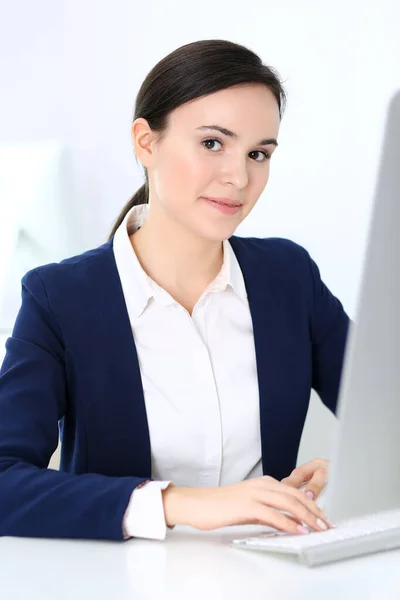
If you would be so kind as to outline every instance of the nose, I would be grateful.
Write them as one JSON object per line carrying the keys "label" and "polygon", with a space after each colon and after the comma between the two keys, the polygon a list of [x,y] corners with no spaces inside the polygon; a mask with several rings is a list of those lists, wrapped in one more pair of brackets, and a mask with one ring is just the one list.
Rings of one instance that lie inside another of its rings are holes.
{"label": "nose", "polygon": [[229,183],[235,186],[236,188],[241,189],[245,188],[248,184],[249,179],[247,159],[245,158],[231,156],[230,158],[227,158],[223,165],[221,176],[221,178],[225,183]]}

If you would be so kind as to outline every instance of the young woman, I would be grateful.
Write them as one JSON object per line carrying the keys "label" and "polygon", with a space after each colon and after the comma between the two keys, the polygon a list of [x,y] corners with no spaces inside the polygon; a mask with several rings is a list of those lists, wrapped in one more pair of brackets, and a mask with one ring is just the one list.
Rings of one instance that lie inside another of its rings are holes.
{"label": "young woman", "polygon": [[[182,523],[204,530],[239,524],[263,524],[299,534],[332,526],[314,501],[325,484],[327,461],[318,459],[295,469],[297,454],[312,387],[331,410],[335,412],[349,321],[342,305],[321,280],[318,267],[304,248],[289,239],[237,237],[234,232],[254,207],[267,184],[286,96],[277,74],[247,48],[225,40],[205,40],[182,46],[160,61],[147,76],[138,93],[132,129],[135,154],[145,169],[146,183],[125,206],[106,243],[83,254],[31,270],[22,279],[22,302],[0,373],[0,535],[91,539],[164,538],[168,528]],[[61,432],[61,470],[47,469]]]}

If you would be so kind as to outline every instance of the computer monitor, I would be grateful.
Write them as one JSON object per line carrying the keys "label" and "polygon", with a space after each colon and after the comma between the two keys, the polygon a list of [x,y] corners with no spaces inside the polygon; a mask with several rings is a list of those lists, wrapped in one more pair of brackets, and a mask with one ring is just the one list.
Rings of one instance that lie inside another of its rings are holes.
{"label": "computer monitor", "polygon": [[329,471],[324,509],[329,518],[335,521],[382,511],[400,508],[400,233],[400,89],[393,97],[389,106],[372,212],[355,319],[349,330],[339,393],[338,416],[339,423],[338,434]]}

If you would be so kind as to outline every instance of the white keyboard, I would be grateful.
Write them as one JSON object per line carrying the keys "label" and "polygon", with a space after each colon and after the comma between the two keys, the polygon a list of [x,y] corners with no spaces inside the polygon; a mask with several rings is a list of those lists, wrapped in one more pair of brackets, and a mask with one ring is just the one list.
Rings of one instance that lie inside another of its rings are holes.
{"label": "white keyboard", "polygon": [[361,517],[344,520],[335,528],[320,532],[311,531],[307,534],[294,535],[274,530],[251,537],[233,540],[232,545],[237,548],[297,555],[304,564],[311,566],[400,547],[400,510],[392,510]]}

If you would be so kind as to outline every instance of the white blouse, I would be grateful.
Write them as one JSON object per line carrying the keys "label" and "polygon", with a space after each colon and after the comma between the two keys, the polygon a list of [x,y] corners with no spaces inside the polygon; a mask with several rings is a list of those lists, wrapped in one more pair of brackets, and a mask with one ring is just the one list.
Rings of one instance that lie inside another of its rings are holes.
{"label": "white blouse", "polygon": [[114,254],[136,346],[141,374],[150,438],[153,481],[133,491],[124,521],[125,532],[128,536],[164,539],[167,531],[163,508],[161,489],[165,489],[171,481],[180,486],[200,487],[232,484],[249,478],[262,476],[259,395],[252,322],[245,285],[239,264],[228,240],[223,241],[224,259],[221,270],[196,303],[191,316],[170,294],[155,283],[143,270],[129,240],[128,227],[130,234],[142,225],[148,213],[148,204],[132,207],[116,232],[113,241]]}

